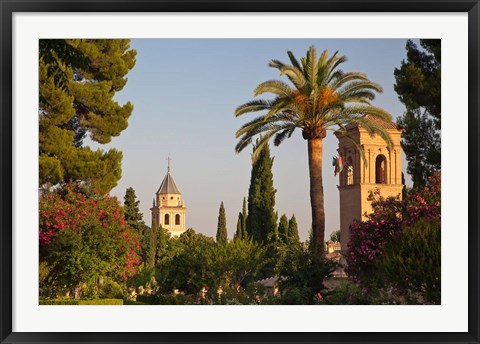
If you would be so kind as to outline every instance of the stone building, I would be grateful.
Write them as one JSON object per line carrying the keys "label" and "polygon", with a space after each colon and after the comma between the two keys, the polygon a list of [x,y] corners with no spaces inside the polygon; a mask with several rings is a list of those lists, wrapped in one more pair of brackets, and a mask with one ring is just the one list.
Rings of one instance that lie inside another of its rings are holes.
{"label": "stone building", "polygon": [[185,202],[170,173],[170,166],[168,166],[167,172],[159,188],[153,201],[153,205],[151,209],[152,215],[152,223],[154,218],[159,226],[160,225],[165,229],[169,231],[173,236],[177,236],[186,231],[186,211]]}
{"label": "stone building", "polygon": [[[365,214],[372,213],[371,202],[367,200],[370,191],[379,190],[381,195],[385,197],[402,195],[403,184],[402,175],[401,147],[400,143],[401,137],[401,129],[393,122],[385,122],[370,116],[365,116],[386,129],[390,136],[394,146],[389,150],[385,141],[377,135],[371,135],[357,124],[352,124],[346,127],[349,137],[339,132],[335,133],[339,141],[338,155],[344,160],[344,168],[339,174],[340,212],[341,248],[346,251],[350,236],[349,227],[354,219],[365,220]],[[355,144],[363,149],[366,160],[365,164]]]}

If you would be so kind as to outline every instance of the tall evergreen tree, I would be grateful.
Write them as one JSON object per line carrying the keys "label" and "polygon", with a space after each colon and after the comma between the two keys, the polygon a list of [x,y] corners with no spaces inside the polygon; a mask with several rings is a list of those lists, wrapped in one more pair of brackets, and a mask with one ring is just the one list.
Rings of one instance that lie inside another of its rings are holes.
{"label": "tall evergreen tree", "polygon": [[167,234],[165,229],[160,225],[157,230],[156,233],[156,262],[157,264],[159,260],[165,253],[165,252],[167,245]]}
{"label": "tall evergreen tree", "polygon": [[256,242],[267,244],[271,236],[277,229],[276,217],[274,208],[275,204],[275,195],[276,191],[273,186],[273,176],[272,172],[273,160],[270,156],[270,150],[268,144],[263,146],[258,156],[258,159],[252,159],[252,167],[248,199],[248,208],[247,227],[248,235]]}
{"label": "tall evergreen tree", "polygon": [[217,243],[222,244],[226,244],[228,240],[227,235],[226,218],[224,205],[222,200],[219,210],[218,222],[216,235],[216,239]]}
{"label": "tall evergreen tree", "polygon": [[129,48],[130,40],[112,39],[41,39],[39,43],[39,187],[51,184],[60,184],[72,181],[81,181],[83,190],[87,192],[99,191],[107,193],[116,185],[121,176],[121,167],[122,153],[113,148],[105,152],[101,149],[93,150],[87,146],[83,146],[83,140],[88,134],[93,141],[102,144],[110,142],[112,137],[118,136],[126,127],[134,106],[129,102],[122,106],[113,99],[117,91],[121,91],[127,82],[126,74],[134,67],[136,51]]}
{"label": "tall evergreen tree", "polygon": [[233,240],[239,240],[244,239],[243,234],[243,216],[241,212],[238,214],[237,227]]}
{"label": "tall evergreen tree", "polygon": [[247,211],[247,204],[245,196],[243,200],[242,215],[242,236],[243,238],[247,238],[248,237],[247,224],[247,220],[248,216]]}
{"label": "tall evergreen tree", "polygon": [[289,241],[292,243],[300,243],[300,241],[298,229],[298,225],[294,214],[293,214],[288,223],[288,229]]}
{"label": "tall evergreen tree", "polygon": [[441,147],[440,143],[441,115],[441,39],[420,40],[420,48],[411,39],[406,43],[407,61],[402,61],[400,68],[395,69],[394,74],[396,82],[394,88],[398,95],[400,100],[406,106],[406,113],[397,120],[403,130],[401,143],[408,163],[407,171],[411,176],[415,187],[425,185],[429,176],[441,169]]}
{"label": "tall evergreen tree", "polygon": [[155,265],[156,260],[157,246],[157,237],[158,227],[157,223],[155,219],[153,219],[152,222],[152,226],[150,232],[149,240],[148,245],[147,262],[147,266],[149,269],[153,269]]}
{"label": "tall evergreen tree", "polygon": [[140,201],[136,199],[135,191],[132,187],[128,187],[126,191],[124,198],[124,217],[126,221],[132,228],[136,229],[139,233],[143,233],[144,228],[145,224],[143,220],[143,215],[140,211],[139,206]]}
{"label": "tall evergreen tree", "polygon": [[288,243],[289,241],[289,225],[287,216],[284,213],[280,218],[280,223],[279,221],[278,229],[280,240],[284,243]]}

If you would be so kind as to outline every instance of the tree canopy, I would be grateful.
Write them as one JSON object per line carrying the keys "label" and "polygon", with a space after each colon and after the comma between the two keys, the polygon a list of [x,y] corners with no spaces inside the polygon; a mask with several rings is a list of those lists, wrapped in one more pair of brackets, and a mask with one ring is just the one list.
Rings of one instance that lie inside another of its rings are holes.
{"label": "tree canopy", "polygon": [[400,67],[393,70],[396,82],[394,88],[398,95],[400,100],[406,106],[406,112],[397,120],[403,130],[401,143],[407,159],[407,171],[411,176],[415,187],[425,185],[429,177],[441,169],[441,142],[440,138],[441,120],[441,39],[420,40],[420,47],[410,40],[406,43],[407,60],[402,62]]}
{"label": "tree canopy", "polygon": [[224,205],[222,200],[219,210],[218,222],[217,226],[216,239],[217,243],[222,244],[226,244],[228,240],[227,233],[226,221],[226,217]]}
{"label": "tree canopy", "polygon": [[126,191],[124,198],[124,216],[127,223],[133,228],[142,233],[144,229],[145,225],[143,219],[143,215],[140,211],[139,205],[140,201],[136,197],[135,191],[132,187],[128,187]]}
{"label": "tree canopy", "polygon": [[248,197],[248,206],[247,229],[248,235],[256,242],[266,244],[270,241],[277,231],[277,221],[275,211],[275,197],[276,191],[273,185],[273,176],[272,172],[273,160],[270,156],[270,150],[267,144],[263,148],[259,154],[258,159],[252,161],[252,166],[250,183]]}
{"label": "tree canopy", "polygon": [[114,100],[115,93],[122,90],[127,81],[126,74],[134,67],[136,51],[129,48],[130,40],[116,39],[83,39],[61,40],[41,39],[40,43],[39,70],[39,145],[40,187],[73,181],[79,181],[84,191],[107,193],[116,185],[121,176],[121,167],[122,153],[113,148],[105,152],[100,149],[94,150],[83,144],[87,134],[93,142],[104,144],[109,142],[126,128],[134,106],[129,102],[122,106]]}

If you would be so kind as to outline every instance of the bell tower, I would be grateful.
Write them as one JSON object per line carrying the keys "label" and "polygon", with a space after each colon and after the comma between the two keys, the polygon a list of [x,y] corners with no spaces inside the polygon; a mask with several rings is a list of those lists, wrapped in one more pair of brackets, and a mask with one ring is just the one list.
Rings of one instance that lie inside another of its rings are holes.
{"label": "bell tower", "polygon": [[154,218],[158,225],[169,231],[174,236],[178,236],[186,231],[186,209],[184,200],[170,173],[170,158],[168,158],[168,167],[167,172],[155,196],[151,210],[152,214],[152,223]]}
{"label": "bell tower", "polygon": [[[402,195],[403,184],[402,179],[401,145],[400,146],[401,130],[395,122],[385,122],[371,116],[367,115],[365,117],[386,129],[394,145],[389,150],[385,141],[377,135],[371,135],[363,128],[357,124],[353,124],[346,127],[348,135],[339,132],[335,133],[339,141],[338,153],[344,162],[344,169],[339,173],[340,215],[341,249],[346,251],[350,236],[349,226],[355,220],[366,220],[365,214],[372,213],[371,202],[367,200],[370,191],[379,190],[382,197]],[[362,159],[361,154],[356,147],[355,143],[364,150],[366,165]]]}

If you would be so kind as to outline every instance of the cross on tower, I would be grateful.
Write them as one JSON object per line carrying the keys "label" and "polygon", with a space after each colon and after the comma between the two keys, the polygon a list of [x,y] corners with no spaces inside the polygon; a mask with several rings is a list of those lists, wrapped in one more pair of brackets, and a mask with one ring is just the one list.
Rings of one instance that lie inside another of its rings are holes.
{"label": "cross on tower", "polygon": [[168,162],[168,172],[170,172],[170,161],[172,160],[169,155],[166,159]]}

